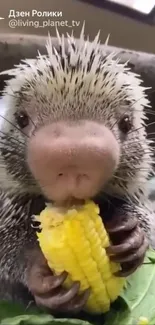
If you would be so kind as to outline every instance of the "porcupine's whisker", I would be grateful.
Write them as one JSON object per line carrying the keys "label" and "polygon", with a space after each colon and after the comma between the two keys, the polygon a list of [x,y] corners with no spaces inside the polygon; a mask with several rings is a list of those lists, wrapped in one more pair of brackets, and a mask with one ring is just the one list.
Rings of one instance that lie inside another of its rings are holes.
{"label": "porcupine's whisker", "polygon": [[[132,145],[139,143],[139,139],[135,140],[133,139],[128,140],[127,143],[122,147],[125,149],[129,147],[129,145],[130,145],[134,144]],[[147,152],[151,153],[152,151],[152,147],[154,144],[154,142],[152,142],[149,147],[145,149],[143,148],[139,148],[139,152],[145,153]],[[137,148],[136,149],[134,148],[133,148],[132,153],[135,152],[136,154],[137,150],[136,152]],[[123,144],[119,141],[120,140],[116,138],[116,140],[117,140],[119,144]],[[151,138],[149,139],[146,140],[150,142]]]}
{"label": "porcupine's whisker", "polygon": [[[134,132],[139,131],[139,130],[144,128],[143,124],[142,126],[136,129],[133,129],[128,132],[128,134],[130,134]],[[152,122],[148,124],[147,123],[147,127],[155,124],[155,120],[154,122]]]}
{"label": "porcupine's whisker", "polygon": [[[141,152],[145,154],[149,154],[152,153],[153,155],[153,151],[151,150],[147,150],[149,151],[143,151]],[[126,162],[123,162],[123,161],[119,163],[119,166],[126,166]],[[153,164],[152,160],[144,157],[143,160],[144,161],[152,162]],[[16,149],[16,145],[15,141],[11,141],[13,147],[14,144],[14,150]],[[1,139],[0,140],[0,144],[2,144],[2,145],[6,142],[2,142],[5,140]],[[12,150],[6,149],[9,154],[9,152],[12,153]],[[131,152],[133,153],[131,154],[135,154],[134,153],[136,154],[137,151],[135,150]],[[18,150],[18,154],[15,150],[15,153],[19,155],[19,151]],[[21,143],[23,147],[24,150],[24,145],[25,144]],[[16,142],[18,142],[17,138],[16,140],[15,138]],[[133,141],[133,145],[135,142],[136,141]],[[23,158],[22,152],[21,155]],[[131,141],[130,144],[132,144]],[[140,166],[139,168],[141,168]],[[21,148],[22,150],[22,147]]]}
{"label": "porcupine's whisker", "polygon": [[[119,124],[119,122],[124,115],[125,115],[127,111],[123,112],[123,114],[119,117],[120,118],[116,121],[115,122],[111,128],[110,127],[111,131],[112,131],[114,127],[118,122]],[[131,129],[128,133],[128,134],[132,134],[130,133],[135,132],[143,128],[145,126],[142,126],[136,129]],[[153,125],[154,123],[155,125],[155,121],[153,122],[149,122],[151,123],[146,124],[146,128],[149,126]],[[155,115],[155,111],[154,114],[151,115]],[[148,131],[147,134],[149,134]]]}
{"label": "porcupine's whisker", "polygon": [[34,126],[35,129],[36,127],[36,126],[31,117],[30,116],[29,114],[28,117],[31,121]]}
{"label": "porcupine's whisker", "polygon": [[[121,119],[126,113],[128,110],[128,105],[127,108],[122,114],[119,118],[113,125],[111,129],[111,131],[114,127]],[[143,98],[143,96],[141,97],[136,101],[133,102],[131,106],[129,105],[130,108],[132,108],[134,104],[135,104]],[[145,108],[143,109],[147,112],[146,113],[150,112],[150,115],[152,112],[152,115],[155,115],[155,112],[151,111],[152,110],[147,110],[147,108]],[[155,90],[151,90],[151,91],[147,93],[150,94],[154,92],[155,92]],[[137,111],[142,111],[140,110],[136,109],[138,110],[134,110]],[[148,127],[148,124],[147,125]]]}
{"label": "porcupine's whisker", "polygon": [[[123,189],[125,192],[126,193],[124,198],[123,198],[124,202],[128,203],[130,200],[132,203],[132,199],[131,198],[126,191],[125,186],[124,188],[123,184],[120,184],[120,185]],[[31,182],[31,186],[35,186],[34,187],[39,184],[37,184],[38,180],[30,177],[31,178],[25,178],[27,179],[23,178],[27,181],[30,181]],[[119,199],[123,197],[120,194],[120,196],[115,194],[112,194],[112,197],[115,198]],[[50,185],[50,183],[48,184],[44,184],[46,185],[41,186],[41,189],[43,189]],[[103,189],[102,193],[103,191],[104,196],[106,195],[104,194],[108,195],[108,192],[107,194]],[[105,198],[108,202],[108,197],[107,199],[106,196]],[[109,203],[111,204],[110,200]],[[140,185],[140,182],[139,183]]]}
{"label": "porcupine's whisker", "polygon": [[15,141],[13,142],[17,142],[24,146],[24,142],[23,142],[17,138],[13,137],[13,136],[6,133],[0,130],[0,134],[1,134],[7,138],[3,139],[2,138],[0,135],[0,139],[2,140],[9,139]]}
{"label": "porcupine's whisker", "polygon": [[[22,153],[18,152],[18,154],[15,150],[17,148],[14,148],[14,150],[8,150],[6,148],[7,152],[8,153],[12,154],[13,152],[17,155],[21,157],[24,162],[25,160]],[[115,175],[113,176],[116,180],[116,178],[122,181],[124,181],[124,179],[119,176]],[[141,168],[141,166],[138,167],[133,169],[136,170],[140,170],[138,169],[143,170],[147,170],[147,168],[145,169],[146,168]],[[123,166],[126,167],[126,163],[125,162],[121,162],[119,165],[120,168],[120,166],[123,167]],[[48,184],[43,185],[46,187],[46,186],[50,185],[50,183]],[[3,145],[3,142],[0,141],[0,145],[2,143]],[[0,158],[0,161],[3,161],[3,157],[1,160]],[[36,178],[36,181],[40,181],[42,180],[37,180]],[[149,162],[148,158],[146,161],[147,161]],[[151,160],[150,162],[152,162]]]}
{"label": "porcupine's whisker", "polygon": [[[121,168],[126,167],[124,168],[128,167],[126,165],[126,160],[122,161],[119,165],[119,167],[123,167]],[[143,159],[143,162],[148,162],[154,164],[155,164],[154,161],[153,163],[151,159],[144,158],[146,159]],[[141,166],[140,166],[136,168],[141,168]],[[136,169],[135,167],[134,170]]]}
{"label": "porcupine's whisker", "polygon": [[[131,171],[131,173],[136,170],[136,171],[141,170],[147,170],[149,169],[144,167],[138,166],[137,167],[132,170],[134,171]],[[118,166],[121,167],[123,170],[123,166],[124,167],[126,171],[126,162],[121,162],[123,163]],[[144,162],[147,162],[152,163],[152,160],[144,160]],[[153,165],[155,164],[154,162]]]}
{"label": "porcupine's whisker", "polygon": [[[124,192],[123,201],[126,203],[130,203],[128,202],[133,203],[133,198],[131,198],[127,192],[122,184],[120,184],[120,186],[123,190]],[[114,198],[123,200],[122,199],[122,194],[118,195],[120,194],[112,193],[111,197]],[[106,190],[102,190],[106,193],[107,193],[108,196],[108,192]]]}
{"label": "porcupine's whisker", "polygon": [[[151,154],[151,153],[153,154],[154,153],[154,149],[153,146],[150,146],[150,148],[147,148],[144,150],[140,148],[138,148],[138,152],[144,155],[145,154],[149,154],[147,153]],[[134,142],[130,142],[127,144],[129,145],[123,148],[124,150],[124,151],[130,147],[128,146],[131,146],[137,144],[133,141]],[[135,148],[137,147],[133,148],[131,152],[131,157],[132,155],[137,153],[137,148]],[[122,153],[122,160],[123,158],[123,151]],[[155,145],[154,143],[153,145]],[[121,164],[121,161],[120,162]]]}
{"label": "porcupine's whisker", "polygon": [[[16,92],[12,93],[13,94],[9,93],[9,97],[10,96],[16,99],[20,99],[20,98],[17,94]],[[4,95],[4,92],[2,91],[0,91],[1,94]],[[12,88],[10,87],[12,91],[13,92]],[[2,96],[1,98],[3,98]]]}
{"label": "porcupine's whisker", "polygon": [[[139,185],[143,185],[146,184],[146,180],[144,183],[144,181],[140,181],[139,179],[138,183]],[[120,182],[123,182],[119,184],[122,186],[123,183],[124,185],[124,180],[123,179],[120,179]],[[131,175],[129,176],[132,177]],[[118,178],[117,181],[119,180]],[[133,177],[134,178],[134,175]],[[113,179],[114,179],[114,178],[113,177]],[[134,180],[134,179],[133,179],[133,180]]]}
{"label": "porcupine's whisker", "polygon": [[[14,142],[19,142],[19,140],[17,139],[13,139],[16,141],[12,141],[11,136],[9,138],[11,139],[12,145],[16,146],[15,145],[16,143]],[[147,152],[148,154],[152,152],[152,150],[147,150],[149,151],[144,151],[145,155]],[[125,162],[120,162],[119,166],[121,166],[125,165]],[[133,153],[131,154],[134,154],[134,151],[136,154],[136,150],[131,152]],[[1,140],[0,143],[3,144],[3,140]],[[149,161],[148,158],[145,160]],[[20,143],[23,145],[24,145],[24,143]],[[12,152],[10,149],[10,154]],[[130,143],[131,144],[132,144],[131,140]],[[135,143],[135,141],[132,142]],[[9,149],[8,152],[9,154]],[[137,142],[139,142],[138,140]],[[143,151],[142,152],[143,154]]]}
{"label": "porcupine's whisker", "polygon": [[132,198],[130,197],[124,185],[122,184],[120,184],[120,185],[123,190],[128,201],[129,202],[132,204],[133,202]]}
{"label": "porcupine's whisker", "polygon": [[[16,99],[20,99],[20,98],[17,94],[13,93],[13,94],[10,94],[8,95]],[[34,122],[30,116],[29,114],[28,116],[35,128],[36,128],[36,126]],[[13,91],[13,90],[11,87],[12,93]],[[3,92],[2,90],[1,93]]]}
{"label": "porcupine's whisker", "polygon": [[[123,184],[124,184],[125,180],[123,179],[121,179],[113,177],[112,181],[113,180],[117,179],[115,180],[120,181],[120,184],[118,185]],[[146,183],[147,182],[140,179],[138,181],[139,186],[140,185],[145,185]],[[129,175],[132,181],[134,182],[135,176],[136,175]]]}
{"label": "porcupine's whisker", "polygon": [[142,96],[141,98],[139,98],[136,102],[135,100],[131,106],[129,104],[129,107],[128,107],[127,105],[126,109],[121,115],[117,121],[115,121],[115,122],[111,128],[112,131],[114,127],[118,122],[119,124],[120,119],[121,120],[128,110],[128,109],[130,107],[131,109],[133,105],[143,98]]}
{"label": "porcupine's whisker", "polygon": [[[111,199],[115,198],[119,200],[121,199],[122,201],[122,195],[118,195],[115,193],[114,192],[111,196],[110,195]],[[127,197],[125,196],[124,195],[123,200],[124,203],[128,203],[129,202]],[[106,195],[104,194],[109,195],[109,193],[107,193],[107,192],[103,190],[102,195]],[[115,206],[116,205],[112,204],[112,201],[109,203],[115,207]]]}
{"label": "porcupine's whisker", "polygon": [[[31,176],[29,177],[24,178],[25,180],[33,182],[32,181],[34,182],[34,185],[36,185],[35,183],[37,182],[38,183],[43,180],[39,179],[37,179],[35,178],[34,180],[33,176],[33,174],[31,178]],[[124,182],[124,179],[118,176],[114,175],[112,179],[116,179],[121,181]],[[46,187],[51,185],[51,181],[50,183],[47,183],[41,186],[41,188],[46,188]],[[140,181],[137,183],[141,184],[145,184],[147,182],[142,181],[138,180]],[[0,159],[0,162],[3,162],[3,159]],[[5,166],[2,166],[0,167],[5,169]],[[144,170],[146,169],[143,169],[143,171]],[[142,170],[141,168],[138,169],[141,169]],[[131,176],[132,178],[132,175]],[[133,176],[134,178],[134,175]]]}
{"label": "porcupine's whisker", "polygon": [[[153,149],[150,145],[150,148],[147,148],[143,150],[144,149],[140,148],[138,149],[139,151],[139,153],[143,154],[150,153],[150,155],[153,151]],[[132,141],[130,142],[129,142],[128,146],[124,147],[124,149],[127,149],[130,144],[130,147],[133,143],[133,145],[137,143],[133,141]],[[138,148],[133,148],[131,152],[131,155],[137,152],[137,149]],[[123,158],[123,153],[122,156]],[[154,143],[153,145],[155,145]]]}
{"label": "porcupine's whisker", "polygon": [[[144,109],[146,113],[151,115],[155,115],[155,111],[151,110],[148,110],[147,108],[145,109]],[[134,112],[141,112],[141,109],[135,109]]]}
{"label": "porcupine's whisker", "polygon": [[110,127],[111,132],[112,131],[115,125],[118,124],[121,119],[126,113],[126,111],[122,113],[118,120],[116,120],[112,126],[113,127]]}
{"label": "porcupine's whisker", "polygon": [[1,115],[0,116],[0,117],[4,119],[6,121],[16,129],[22,133],[22,134],[28,138],[30,138],[28,135],[23,132],[22,131],[22,130],[15,125],[7,119]]}
{"label": "porcupine's whisker", "polygon": [[[139,139],[135,139],[135,141],[132,137],[132,139],[128,139],[127,142],[127,144],[126,144],[125,143],[124,148],[125,146],[126,145],[129,146],[128,145],[134,143],[132,144],[139,143]],[[119,138],[118,139],[116,135],[115,137],[119,144],[122,144],[120,139]],[[151,140],[151,138],[150,138],[146,140]]]}
{"label": "porcupine's whisker", "polygon": [[[45,184],[40,186],[41,189],[45,189],[46,187],[51,185],[51,183],[47,183]],[[124,191],[125,191],[127,197],[128,194],[125,188],[122,183],[120,184]],[[147,182],[140,182],[139,180],[138,184],[142,184],[142,185],[146,183]],[[124,179],[121,179],[120,177],[120,180],[118,176],[117,179],[117,180],[124,181]],[[38,181],[38,184],[40,180],[35,179],[37,183]],[[123,196],[118,197],[120,198]],[[114,180],[114,177],[113,178]],[[104,193],[104,190],[103,191]],[[130,199],[131,201],[131,198]]]}
{"label": "porcupine's whisker", "polygon": [[[97,198],[99,199],[101,195],[101,197],[102,199],[104,194],[104,197],[109,204],[114,206],[114,205],[106,196],[110,195],[108,193],[107,194],[105,190],[101,190],[99,193],[98,195],[97,193]],[[111,197],[111,198],[122,199],[122,195],[119,196],[119,195],[112,194]],[[128,203],[129,200],[126,196],[123,198],[124,202]],[[41,189],[43,189],[47,186],[48,186],[47,184],[42,186],[41,185]],[[131,201],[131,198],[130,199]]]}
{"label": "porcupine's whisker", "polygon": [[[11,96],[17,99],[20,99],[19,93],[18,91],[18,96],[16,92],[16,96],[12,88],[11,89],[13,93],[14,94],[9,94],[9,96]],[[31,121],[33,124],[36,129],[36,126],[34,122],[30,116],[28,114],[28,116],[31,120]],[[29,95],[29,98],[31,98],[33,97]],[[41,117],[43,123],[43,119],[41,115]]]}
{"label": "porcupine's whisker", "polygon": [[[22,154],[21,155],[19,151],[18,155],[15,150],[9,151],[6,150],[5,154],[11,154],[9,155],[14,154],[15,154],[18,159],[19,156],[23,163],[24,161],[25,163],[25,159],[23,159],[23,155]],[[4,159],[2,158],[0,158],[0,162],[4,162]],[[1,147],[0,149],[1,151]]]}
{"label": "porcupine's whisker", "polygon": [[24,148],[24,143],[23,143],[18,139],[12,138],[14,137],[8,136],[8,137],[3,139],[1,135],[1,131],[0,134],[0,139],[1,143],[6,144],[6,140],[9,140],[11,144],[16,145],[18,144],[19,145],[21,146],[17,148]]}
{"label": "porcupine's whisker", "polygon": [[[18,150],[18,154],[16,148],[16,147],[12,149],[14,150],[9,150],[5,149],[5,154],[9,155],[10,153],[10,155],[14,154],[14,156],[18,158],[19,156],[21,160],[21,161],[25,163],[25,157],[23,157],[23,153],[19,151]],[[0,162],[4,163],[2,162],[4,162],[4,158],[0,157]],[[0,141],[0,151],[4,149],[4,147],[1,147],[1,143],[2,144]],[[0,168],[2,167],[1,165]]]}
{"label": "porcupine's whisker", "polygon": [[[23,155],[23,153],[21,153],[20,149],[18,153],[17,150],[17,149],[18,148],[14,147],[10,150],[11,149],[5,149],[6,154],[7,154],[11,153],[9,154],[13,153],[18,157],[19,155],[22,159],[23,158],[24,161],[25,156],[24,158]],[[0,142],[0,151],[2,149],[4,149],[4,145],[2,148],[1,144],[2,145],[4,144]]]}
{"label": "porcupine's whisker", "polygon": [[114,175],[113,175],[112,179],[116,179],[124,182],[125,180],[122,178],[118,176]]}
{"label": "porcupine's whisker", "polygon": [[[131,179],[135,178],[135,174],[134,174],[131,172],[132,173],[128,172],[127,173],[127,174],[130,178],[131,176]],[[142,172],[149,171],[147,169],[143,169],[139,168],[139,170],[137,168],[136,172],[138,171],[144,171]],[[143,183],[145,183],[143,179],[141,177],[138,181],[138,182]],[[154,174],[152,173],[154,172],[149,172],[148,175],[148,177]],[[122,177],[120,180],[124,182],[125,181]],[[114,175],[112,179],[115,178]],[[119,177],[118,178],[119,180]]]}
{"label": "porcupine's whisker", "polygon": [[[125,180],[122,178],[118,176],[116,176],[114,175],[112,179],[116,179],[124,182]],[[145,184],[147,182],[145,181],[138,180],[138,183],[143,184]],[[132,177],[132,175],[130,175],[131,177]],[[134,176],[133,174],[133,178]]]}
{"label": "porcupine's whisker", "polygon": [[146,96],[147,94],[147,96],[155,92],[155,89],[146,89],[147,91],[147,93],[146,93],[138,99],[134,101],[132,105],[129,107],[133,107],[131,106],[133,105],[143,98],[145,97],[146,98],[145,94]]}
{"label": "porcupine's whisker", "polygon": [[[24,149],[24,142],[23,144],[20,140],[16,139],[10,137],[12,136],[9,137],[8,135],[7,141],[8,139],[10,143],[9,144],[11,143],[16,149],[18,144],[18,151],[20,149]],[[6,137],[4,140],[0,135],[0,143],[4,145],[6,144]],[[19,146],[20,144],[20,148]]]}
{"label": "porcupine's whisker", "polygon": [[155,121],[149,123],[148,122],[147,127],[151,125],[155,124]]}

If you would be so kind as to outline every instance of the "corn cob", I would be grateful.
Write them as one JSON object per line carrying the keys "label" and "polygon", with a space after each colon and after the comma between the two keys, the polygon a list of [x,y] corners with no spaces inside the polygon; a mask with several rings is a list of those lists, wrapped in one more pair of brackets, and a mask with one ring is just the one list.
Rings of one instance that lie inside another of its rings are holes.
{"label": "corn cob", "polygon": [[75,207],[68,210],[64,208],[56,208],[49,205],[41,212],[40,216],[36,216],[36,220],[40,222],[41,232],[37,233],[40,246],[50,268],[57,274],[59,274],[65,270],[69,273],[67,279],[64,283],[65,287],[70,287],[73,281],[80,281],[81,286],[79,291],[83,291],[90,286],[91,291],[90,296],[87,302],[85,310],[91,313],[101,313],[106,312],[110,309],[110,305],[118,296],[125,283],[125,279],[115,277],[113,273],[120,269],[120,265],[116,263],[110,262],[105,249],[110,243],[108,235],[105,229],[101,218],[99,215],[99,207],[94,202],[90,201],[83,206]]}

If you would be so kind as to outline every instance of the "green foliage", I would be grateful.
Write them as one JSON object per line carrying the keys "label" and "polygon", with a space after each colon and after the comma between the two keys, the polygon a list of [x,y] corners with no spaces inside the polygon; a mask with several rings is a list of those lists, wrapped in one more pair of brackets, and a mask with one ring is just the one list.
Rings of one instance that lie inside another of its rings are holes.
{"label": "green foliage", "polygon": [[149,324],[155,325],[155,322],[153,324],[153,319],[155,320],[155,251],[149,250],[146,256],[144,263],[132,276],[128,277],[127,284],[126,288],[125,288],[117,302],[116,306],[111,308],[110,312],[107,314],[106,319],[104,325],[134,325],[138,324],[140,316],[148,318]]}
{"label": "green foliage", "polygon": [[144,263],[140,269],[127,279],[127,284],[116,303],[112,306],[110,311],[106,314],[103,322],[103,317],[99,317],[97,321],[93,318],[89,317],[89,322],[79,319],[55,318],[42,312],[42,313],[37,310],[39,309],[32,309],[30,308],[26,310],[22,307],[18,305],[7,302],[0,302],[0,325],[138,325],[140,316],[147,317],[149,325],[155,325],[155,251],[149,250],[145,259]]}

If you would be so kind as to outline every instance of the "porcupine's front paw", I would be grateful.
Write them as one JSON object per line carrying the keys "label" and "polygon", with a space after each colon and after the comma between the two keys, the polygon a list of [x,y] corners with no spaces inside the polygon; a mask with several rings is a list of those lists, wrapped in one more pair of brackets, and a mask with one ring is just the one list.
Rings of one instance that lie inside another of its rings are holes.
{"label": "porcupine's front paw", "polygon": [[80,284],[77,282],[73,283],[72,287],[69,289],[64,289],[62,286],[68,274],[65,272],[58,276],[53,275],[52,271],[50,269],[47,264],[45,259],[41,252],[37,252],[37,257],[35,256],[34,262],[29,268],[27,274],[27,282],[28,288],[34,297],[36,304],[41,307],[47,308],[54,312],[65,313],[77,313],[81,311],[86,303],[88,299],[89,295],[89,290],[84,291],[83,293],[79,294]]}
{"label": "porcupine's front paw", "polygon": [[144,259],[148,246],[148,242],[143,231],[139,226],[138,221],[136,217],[129,218],[129,217],[120,216],[114,218],[108,223],[106,223],[106,228],[113,244],[107,248],[107,252],[111,260],[112,261],[120,263],[122,269],[115,274],[118,276],[126,276],[130,275],[137,270],[138,267],[143,263]]}

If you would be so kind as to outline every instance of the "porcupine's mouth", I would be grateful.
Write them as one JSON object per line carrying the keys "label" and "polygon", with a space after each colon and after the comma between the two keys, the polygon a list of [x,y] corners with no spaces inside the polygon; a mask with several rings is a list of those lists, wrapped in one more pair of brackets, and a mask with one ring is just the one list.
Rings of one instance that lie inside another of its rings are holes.
{"label": "porcupine's mouth", "polygon": [[59,206],[62,207],[60,206],[67,208],[73,207],[74,206],[78,206],[76,207],[80,206],[84,205],[84,204],[86,200],[72,198],[68,198],[70,199],[64,201],[58,202],[53,202],[54,207],[55,206]]}
{"label": "porcupine's mouth", "polygon": [[[100,212],[99,214],[102,219],[104,225],[106,221],[110,221],[111,217],[114,213],[114,209],[120,204],[120,200],[117,199],[112,197],[104,198],[103,196],[97,195],[97,196],[88,200],[87,201],[92,200],[93,201],[98,205]],[[60,207],[60,202],[59,204],[53,201],[48,199],[45,196],[41,195],[36,197],[32,200],[32,203],[30,211],[30,216],[41,214],[42,209],[43,211],[47,204],[51,204]],[[74,208],[78,206],[83,205],[86,201],[72,198],[61,203],[62,207],[64,207],[67,209],[74,207]],[[38,225],[39,226],[38,222],[32,220],[32,226],[39,231]]]}
{"label": "porcupine's mouth", "polygon": [[[52,204],[53,206],[60,207],[64,207],[69,209],[69,208],[74,206],[75,207],[81,206],[85,204],[85,202],[92,201],[93,201],[100,206],[99,207],[99,208],[106,204],[106,200],[105,202],[104,198],[100,199],[99,198],[98,196],[95,197],[86,199],[82,199],[70,198],[64,201],[56,202],[52,200],[50,200],[45,197],[44,198],[45,204]],[[109,205],[109,202],[108,203]]]}
{"label": "porcupine's mouth", "polygon": [[[102,217],[103,215],[104,221],[109,220],[112,215],[114,214],[114,210],[122,204],[122,202],[121,198],[118,199],[112,196],[108,195],[107,194],[105,198],[104,196],[99,194],[94,197],[87,200],[87,201],[92,200],[93,201],[99,206],[100,212],[100,216]],[[64,202],[55,202],[42,195],[41,195],[34,198],[33,203],[31,209],[32,214],[38,214],[45,208],[46,204],[50,204],[61,207],[60,206],[61,204],[62,208],[64,206],[69,208],[72,206],[76,206],[83,205],[86,201],[86,200],[84,200],[72,198],[69,199]]]}
{"label": "porcupine's mouth", "polygon": [[[46,200],[45,198],[45,204],[51,204],[56,207],[61,207],[66,209],[75,208],[79,208],[79,207],[84,205],[86,202],[91,201],[95,202],[99,207],[101,213],[101,217],[104,216],[104,220],[109,219],[109,213],[111,206],[110,201],[107,201],[104,198],[100,199],[99,198],[97,195],[96,197],[90,198],[86,200],[84,199],[80,199],[70,198],[67,200],[59,202],[55,202],[51,200]],[[108,204],[106,203],[108,202]],[[103,221],[103,218],[102,219]]]}

